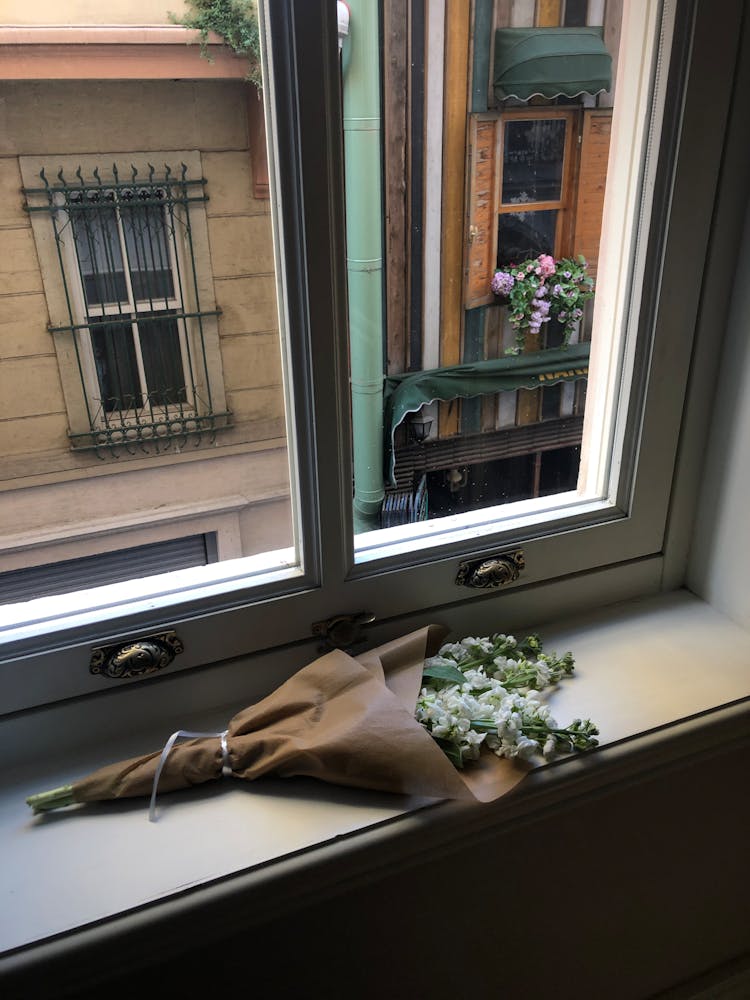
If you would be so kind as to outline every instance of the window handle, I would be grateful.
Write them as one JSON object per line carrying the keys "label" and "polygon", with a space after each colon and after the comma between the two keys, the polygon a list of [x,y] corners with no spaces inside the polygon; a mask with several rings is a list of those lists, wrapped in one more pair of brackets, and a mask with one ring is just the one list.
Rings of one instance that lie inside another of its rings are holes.
{"label": "window handle", "polygon": [[90,663],[90,672],[95,675],[101,675],[113,679],[123,679],[151,674],[162,669],[170,664],[176,655],[184,651],[184,645],[174,631],[168,631],[134,640],[127,640],[115,644],[93,648]]}
{"label": "window handle", "polygon": [[349,614],[343,614],[312,624],[312,632],[321,638],[328,649],[347,649],[364,639],[364,626],[372,623],[376,617],[372,612],[363,611]]}
{"label": "window handle", "polygon": [[475,589],[492,589],[500,587],[515,581],[525,567],[525,559],[523,550],[518,550],[502,553],[476,560],[461,562],[455,581],[456,585],[469,587]]}

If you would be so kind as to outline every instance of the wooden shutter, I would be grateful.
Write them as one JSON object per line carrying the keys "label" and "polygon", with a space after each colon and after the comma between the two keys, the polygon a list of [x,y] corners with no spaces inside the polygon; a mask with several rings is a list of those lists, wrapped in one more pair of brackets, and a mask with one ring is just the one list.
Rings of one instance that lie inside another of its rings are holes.
{"label": "wooden shutter", "polygon": [[582,254],[588,262],[590,275],[596,278],[611,131],[612,109],[584,110],[578,183],[576,203],[573,246],[575,255]]}
{"label": "wooden shutter", "polygon": [[494,274],[497,255],[497,220],[500,166],[498,156],[500,120],[498,116],[486,113],[469,115],[469,166],[468,225],[466,233],[464,304],[467,309],[494,302],[490,289],[490,282]]}

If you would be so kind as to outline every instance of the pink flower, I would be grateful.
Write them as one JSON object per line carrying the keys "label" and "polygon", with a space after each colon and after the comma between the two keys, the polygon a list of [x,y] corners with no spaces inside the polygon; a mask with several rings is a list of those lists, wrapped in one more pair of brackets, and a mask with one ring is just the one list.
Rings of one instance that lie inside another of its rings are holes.
{"label": "pink flower", "polygon": [[551,255],[541,254],[538,258],[538,269],[537,273],[541,273],[546,277],[551,276],[555,271],[555,264],[554,259]]}

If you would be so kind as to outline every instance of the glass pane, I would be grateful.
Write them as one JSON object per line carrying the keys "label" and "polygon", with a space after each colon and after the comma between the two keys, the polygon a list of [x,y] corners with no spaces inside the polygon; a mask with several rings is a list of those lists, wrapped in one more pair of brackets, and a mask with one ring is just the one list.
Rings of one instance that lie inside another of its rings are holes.
{"label": "glass pane", "polygon": [[566,0],[565,5],[564,25],[568,27],[576,27],[587,25],[588,0]]}
{"label": "glass pane", "polygon": [[120,211],[124,233],[128,266],[135,301],[146,300],[174,298],[174,288],[164,210],[160,203],[162,197],[159,191],[142,190],[138,192],[126,190],[120,195]]}
{"label": "glass pane", "polygon": [[520,204],[531,202],[560,200],[562,190],[562,176],[565,148],[566,119],[540,119],[531,121],[508,121],[504,128],[502,199],[503,204]]}
{"label": "glass pane", "polygon": [[534,469],[534,456],[529,454],[495,461],[478,463],[461,467],[457,466],[428,474],[427,483],[431,506],[430,514],[433,518],[494,506],[499,502],[509,503],[527,498],[533,491]]}
{"label": "glass pane", "polygon": [[[197,536],[215,539],[215,555],[178,581],[189,597],[203,584],[245,590],[260,582],[270,590],[284,590],[302,566],[296,452],[288,434],[288,400],[292,392],[291,353],[286,331],[285,260],[276,237],[287,195],[275,192],[275,125],[268,143],[265,107],[271,89],[245,81],[243,58],[258,74],[260,56],[223,57],[223,76],[205,76],[199,46],[174,46],[174,78],[143,81],[125,79],[95,80],[96,114],[92,115],[92,82],[72,87],[49,79],[21,81],[14,95],[18,115],[2,136],[10,165],[21,177],[25,194],[15,193],[19,218],[30,220],[28,236],[40,263],[7,297],[8,306],[25,316],[23,353],[18,363],[18,392],[3,402],[6,433],[0,435],[0,476],[7,505],[7,548],[0,550],[0,574],[105,556],[109,551],[149,551],[171,540]],[[61,0],[50,24],[107,25],[109,14],[101,5]],[[144,46],[163,31],[191,33],[171,23],[166,5],[138,32]],[[23,600],[42,595],[45,573],[29,574]],[[98,579],[93,572],[65,577],[73,591]],[[146,600],[141,582],[122,589],[128,600]],[[0,226],[0,252],[14,252]],[[153,583],[160,594],[169,594],[172,582]],[[115,44],[112,58],[122,58],[125,49]],[[31,289],[35,308],[24,310]],[[294,239],[287,240],[286,254],[295,252]],[[133,562],[136,575],[147,563]]]}
{"label": "glass pane", "polygon": [[158,405],[184,403],[187,399],[177,321],[169,316],[157,319],[139,316],[138,321],[139,336],[149,402]]}
{"label": "glass pane", "polygon": [[580,446],[550,450],[541,454],[541,461],[539,491],[540,497],[575,490],[577,481],[580,458]]}
{"label": "glass pane", "polygon": [[544,346],[547,348],[558,348],[562,346],[564,339],[564,328],[563,324],[557,317],[553,317],[544,326]]}
{"label": "glass pane", "polygon": [[86,303],[90,306],[118,303],[128,301],[113,193],[93,191],[71,197],[71,217],[75,246]]}
{"label": "glass pane", "polygon": [[[486,74],[494,33],[475,10],[457,9],[444,21],[426,5],[424,21],[390,11],[383,21],[374,6],[343,47],[343,97],[354,484],[354,528],[366,560],[375,559],[379,529],[433,520],[494,507],[500,523],[503,506],[577,489],[589,347],[583,308],[595,291],[610,133],[613,119],[612,94],[581,94],[562,103],[537,96],[528,101],[488,102]],[[505,5],[494,28],[513,27],[515,5]],[[607,39],[612,56],[618,55],[620,26],[613,23]],[[399,85],[405,78],[414,84],[414,99],[405,107]],[[567,169],[571,151],[566,144],[581,133],[573,170]],[[422,527],[402,533],[416,549]],[[382,132],[359,127],[362,120],[382,122]],[[461,34],[462,17],[469,23],[468,39]]]}
{"label": "glass pane", "polygon": [[503,213],[498,216],[498,246],[497,267],[502,268],[536,257],[540,254],[554,255],[556,230],[558,214],[558,210],[545,210],[514,213]]}
{"label": "glass pane", "polygon": [[114,323],[112,324],[98,324],[91,327],[91,340],[99,387],[101,407],[107,412],[133,409],[140,404],[140,385],[131,323]]}
{"label": "glass pane", "polygon": [[555,385],[543,387],[541,391],[542,395],[542,402],[541,419],[544,420],[558,419],[561,415],[562,384],[559,383]]}

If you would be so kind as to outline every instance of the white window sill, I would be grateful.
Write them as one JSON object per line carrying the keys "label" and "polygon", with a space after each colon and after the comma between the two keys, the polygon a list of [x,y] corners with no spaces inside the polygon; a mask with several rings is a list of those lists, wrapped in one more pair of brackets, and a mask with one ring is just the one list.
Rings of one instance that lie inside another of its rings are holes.
{"label": "white window sill", "polygon": [[[548,648],[573,649],[577,674],[550,697],[557,719],[589,716],[601,726],[601,749],[537,769],[510,795],[487,807],[413,800],[321,785],[310,780],[265,780],[255,785],[228,780],[161,797],[157,824],[147,822],[147,802],[140,800],[83,807],[35,819],[25,804],[25,795],[65,782],[121,755],[117,741],[63,759],[42,757],[6,777],[0,798],[0,835],[4,847],[0,889],[0,978],[63,954],[89,953],[139,927],[157,931],[161,948],[179,947],[168,928],[186,914],[208,914],[242,897],[259,921],[353,878],[366,878],[387,863],[403,864],[449,846],[457,838],[487,830],[589,790],[655,771],[691,755],[714,752],[742,738],[750,713],[750,658],[745,631],[685,591],[593,613],[541,630]],[[204,728],[221,727],[227,718],[225,711],[201,715]],[[154,749],[165,737],[161,726],[142,751]]]}

